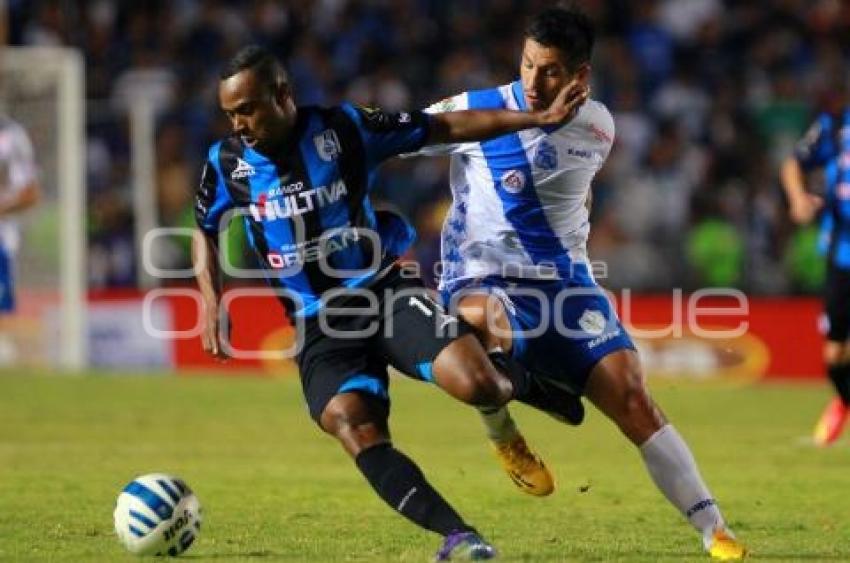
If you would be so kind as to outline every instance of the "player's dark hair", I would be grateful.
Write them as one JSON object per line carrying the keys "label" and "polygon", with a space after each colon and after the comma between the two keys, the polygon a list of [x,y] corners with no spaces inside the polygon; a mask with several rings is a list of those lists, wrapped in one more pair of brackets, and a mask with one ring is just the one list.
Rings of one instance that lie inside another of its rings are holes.
{"label": "player's dark hair", "polygon": [[281,62],[267,49],[258,45],[249,45],[239,50],[222,68],[220,74],[220,79],[224,80],[244,70],[249,69],[253,71],[261,83],[271,87],[278,83],[287,81],[287,74]]}
{"label": "player's dark hair", "polygon": [[583,63],[589,62],[595,38],[594,25],[589,17],[575,8],[553,7],[544,10],[535,15],[530,21],[525,31],[525,36],[546,47],[552,47],[560,49],[566,58],[569,67],[574,68]]}

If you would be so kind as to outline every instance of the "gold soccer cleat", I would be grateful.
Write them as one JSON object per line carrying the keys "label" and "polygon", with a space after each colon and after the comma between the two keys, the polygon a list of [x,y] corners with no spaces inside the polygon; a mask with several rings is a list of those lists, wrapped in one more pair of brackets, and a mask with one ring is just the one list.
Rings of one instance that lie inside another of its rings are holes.
{"label": "gold soccer cleat", "polygon": [[508,475],[517,487],[525,493],[536,496],[547,496],[554,491],[555,486],[553,477],[539,456],[530,450],[525,440],[521,435],[518,435],[509,442],[503,444],[495,442],[493,444],[496,454]]}
{"label": "gold soccer cleat", "polygon": [[724,561],[735,561],[744,559],[748,552],[745,546],[732,535],[731,533],[724,529],[719,529],[714,531],[710,542],[707,547],[707,550],[712,559]]}

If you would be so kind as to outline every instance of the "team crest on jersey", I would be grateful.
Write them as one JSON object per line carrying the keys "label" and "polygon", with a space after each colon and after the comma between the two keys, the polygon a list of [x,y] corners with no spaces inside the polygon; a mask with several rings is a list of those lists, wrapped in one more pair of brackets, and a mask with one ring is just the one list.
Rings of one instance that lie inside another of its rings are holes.
{"label": "team crest on jersey", "polygon": [[578,320],[578,324],[582,330],[590,335],[595,336],[600,335],[605,330],[606,322],[605,316],[598,310],[594,310],[586,309]]}
{"label": "team crest on jersey", "polygon": [[557,151],[553,144],[546,140],[543,140],[537,147],[534,157],[534,163],[537,168],[544,170],[553,170],[557,167],[558,161]]}
{"label": "team crest on jersey", "polygon": [[323,161],[330,162],[336,160],[342,151],[340,143],[335,131],[331,129],[327,129],[318,135],[314,136],[313,140],[318,154]]}
{"label": "team crest on jersey", "polygon": [[524,189],[526,182],[525,174],[520,170],[513,169],[502,175],[501,182],[504,189],[510,193],[516,194],[520,192]]}
{"label": "team crest on jersey", "polygon": [[231,179],[235,180],[240,179],[246,178],[254,175],[256,171],[254,167],[241,158],[237,158],[237,165],[235,169],[231,172]]}

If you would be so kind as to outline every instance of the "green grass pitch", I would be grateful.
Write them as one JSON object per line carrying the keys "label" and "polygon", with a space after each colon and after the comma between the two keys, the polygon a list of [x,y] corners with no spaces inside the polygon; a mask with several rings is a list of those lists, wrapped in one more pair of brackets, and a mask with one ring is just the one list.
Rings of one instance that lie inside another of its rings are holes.
{"label": "green grass pitch", "polygon": [[[320,433],[307,416],[296,378],[201,378],[157,376],[57,376],[0,374],[0,561],[134,561],[117,543],[111,526],[115,495],[133,476],[158,470],[183,476],[202,500],[205,522],[200,538],[184,558],[202,561],[430,561],[440,539],[416,528],[383,506],[334,441]],[[415,459],[442,493],[499,548],[503,561],[705,561],[697,536],[652,486],[636,452],[601,415],[591,409],[583,428],[568,428],[521,406],[513,408],[520,425],[557,475],[558,491],[544,500],[522,495],[501,472],[488,448],[475,413],[424,384],[394,378],[392,424],[396,445]],[[816,450],[806,438],[828,395],[826,386],[653,383],[655,396],[693,448],[704,475],[733,527],[749,546],[756,561],[850,561],[850,447],[845,439],[829,450]]]}

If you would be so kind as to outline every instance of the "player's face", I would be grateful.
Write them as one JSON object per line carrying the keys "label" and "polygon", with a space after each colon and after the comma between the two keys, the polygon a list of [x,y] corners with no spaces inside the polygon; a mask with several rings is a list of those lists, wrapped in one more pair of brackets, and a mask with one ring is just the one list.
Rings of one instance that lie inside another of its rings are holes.
{"label": "player's face", "polygon": [[561,50],[555,47],[547,47],[530,38],[526,38],[521,59],[520,72],[524,95],[527,106],[534,111],[544,110],[548,107],[560,91],[574,78],[578,78],[580,82],[586,85],[589,74],[589,65],[583,64],[572,70],[567,66],[566,58]]}
{"label": "player's face", "polygon": [[284,141],[295,119],[296,109],[288,86],[284,84],[276,88],[263,84],[251,69],[246,69],[220,82],[219,89],[219,105],[230,120],[233,132],[240,136],[244,144],[263,152],[269,152]]}

